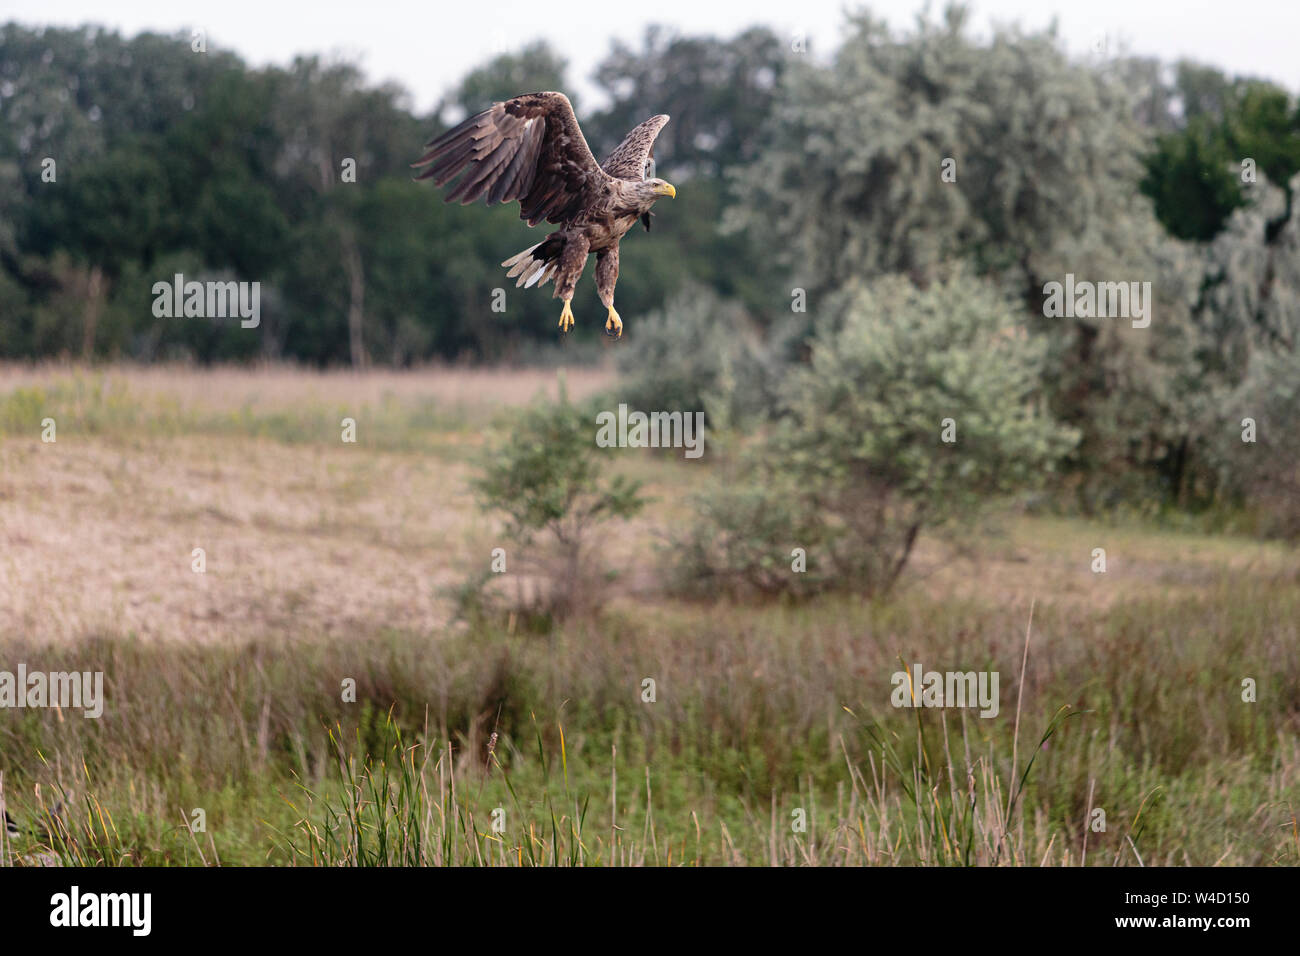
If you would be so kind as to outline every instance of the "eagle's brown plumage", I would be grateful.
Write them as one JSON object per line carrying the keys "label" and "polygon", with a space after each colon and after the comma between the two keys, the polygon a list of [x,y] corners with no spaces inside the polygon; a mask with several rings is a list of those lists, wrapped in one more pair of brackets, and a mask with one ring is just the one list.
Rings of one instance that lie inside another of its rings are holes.
{"label": "eagle's brown plumage", "polygon": [[603,170],[611,176],[627,180],[641,180],[645,179],[646,163],[652,154],[654,142],[660,131],[668,121],[670,117],[661,114],[646,120],[629,132],[622,142],[605,159],[601,164]]}
{"label": "eagle's brown plumage", "polygon": [[491,106],[431,141],[414,167],[427,167],[416,179],[431,179],[440,187],[456,179],[445,200],[467,204],[485,196],[487,205],[518,200],[522,217],[531,227],[542,220],[561,226],[544,241],[503,262],[519,285],[543,284],[555,277],[555,295],[565,301],[560,325],[566,330],[573,323],[570,302],[589,253],[598,255],[596,277],[599,296],[610,312],[605,330],[621,335],[622,323],[612,304],[618,272],[618,241],[640,217],[649,229],[649,209],[659,196],[675,195],[674,187],[660,179],[646,179],[645,170],[657,134],[668,121],[666,114],[653,117],[638,126],[598,165],[566,96],[555,91],[522,95]]}

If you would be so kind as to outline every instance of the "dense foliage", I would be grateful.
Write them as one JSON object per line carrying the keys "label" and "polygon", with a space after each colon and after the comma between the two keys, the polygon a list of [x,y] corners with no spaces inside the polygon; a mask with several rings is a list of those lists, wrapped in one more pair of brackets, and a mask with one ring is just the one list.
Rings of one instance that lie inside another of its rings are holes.
{"label": "dense foliage", "polygon": [[[13,23],[0,27],[0,356],[223,360],[278,357],[316,364],[404,364],[435,359],[511,357],[529,340],[551,340],[557,310],[548,295],[514,289],[498,263],[539,239],[510,208],[446,206],[438,189],[412,182],[409,165],[425,141],[471,110],[516,92],[568,87],[564,62],[542,44],[498,57],[464,78],[431,116],[412,115],[402,89],[369,85],[354,65],[303,57],[287,68],[252,69],[227,51],[193,51],[189,35],[126,37],[89,27],[32,29]],[[771,33],[756,29],[734,40],[648,40],[639,81],[629,88],[610,66],[601,70],[611,105],[599,115],[577,108],[594,150],[602,155],[648,114],[667,109],[699,144],[710,114],[719,140],[707,150],[715,165],[683,189],[683,201],[662,209],[653,242],[636,230],[623,247],[619,305],[629,316],[647,312],[690,279],[761,306],[769,277],[754,273],[749,239],[721,235],[716,227],[729,196],[716,171],[751,157],[774,82]],[[231,322],[155,317],[152,284],[178,273],[188,280],[235,279],[261,283],[261,324],[250,332]],[[580,334],[596,334],[580,320],[599,308],[593,288],[576,302]],[[733,77],[761,75],[750,96],[733,86]],[[669,139],[659,154],[661,164],[682,153]],[[505,289],[504,311],[493,310],[495,289]],[[705,103],[695,99],[705,85],[718,92]],[[609,61],[631,70],[635,64],[620,54]],[[651,89],[644,76],[666,75]]]}
{"label": "dense foliage", "polygon": [[[841,293],[812,340],[810,362],[789,374],[782,399],[788,413],[735,471],[700,498],[700,518],[681,545],[683,578],[695,587],[808,591],[832,585],[870,594],[888,590],[903,569],[921,530],[975,514],[982,503],[1040,482],[1077,437],[1041,409],[1042,340],[1030,340],[1012,305],[988,282],[957,273],[921,289],[894,275]],[[790,574],[798,548],[807,565]]]}

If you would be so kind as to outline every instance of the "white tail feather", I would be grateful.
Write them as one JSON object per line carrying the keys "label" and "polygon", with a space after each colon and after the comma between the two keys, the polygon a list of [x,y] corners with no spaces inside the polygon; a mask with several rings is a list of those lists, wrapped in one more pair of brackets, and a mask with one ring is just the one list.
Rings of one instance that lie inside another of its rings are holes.
{"label": "white tail feather", "polygon": [[531,287],[535,278],[545,268],[546,263],[536,259],[530,261],[529,267],[520,274],[516,282],[517,287],[521,285],[527,287]]}
{"label": "white tail feather", "polygon": [[558,257],[543,260],[536,258],[531,254],[543,243],[538,243],[505,261],[501,265],[509,267],[507,278],[516,278],[516,287],[530,288],[536,285],[540,286],[551,280],[557,273],[559,264]]}
{"label": "white tail feather", "polygon": [[540,268],[530,274],[525,284],[525,288],[530,288],[535,285],[539,285],[551,265],[547,263],[540,263]]}
{"label": "white tail feather", "polygon": [[509,259],[500,264],[504,267],[509,267],[514,265],[530,255],[541,243],[540,242],[517,254]]}

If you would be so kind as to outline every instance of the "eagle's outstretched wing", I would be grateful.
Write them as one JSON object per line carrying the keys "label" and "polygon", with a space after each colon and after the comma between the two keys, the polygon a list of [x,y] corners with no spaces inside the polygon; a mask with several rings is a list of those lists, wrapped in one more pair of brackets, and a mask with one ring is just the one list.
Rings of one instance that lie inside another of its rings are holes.
{"label": "eagle's outstretched wing", "polygon": [[669,120],[669,116],[661,114],[650,118],[631,130],[620,144],[606,158],[600,165],[609,175],[619,179],[639,181],[645,179],[646,160],[652,155],[653,145],[658,134]]}
{"label": "eagle's outstretched wing", "polygon": [[478,113],[427,144],[425,154],[412,167],[429,166],[416,179],[432,179],[440,187],[464,171],[464,175],[449,192],[445,200],[467,204],[486,194],[488,205],[519,200],[522,218],[531,226],[544,219],[552,224],[571,220],[596,197],[596,189],[606,179],[583,135],[568,97],[558,92],[541,92],[518,96]]}

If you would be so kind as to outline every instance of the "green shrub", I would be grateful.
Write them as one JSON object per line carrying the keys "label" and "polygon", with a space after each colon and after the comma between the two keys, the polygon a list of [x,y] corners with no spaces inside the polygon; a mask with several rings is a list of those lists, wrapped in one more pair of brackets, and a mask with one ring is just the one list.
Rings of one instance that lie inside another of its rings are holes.
{"label": "green shrub", "polygon": [[[738,474],[696,500],[700,521],[677,546],[683,575],[702,587],[709,581],[767,591],[803,591],[837,585],[873,594],[888,591],[903,570],[921,529],[972,516],[987,499],[1031,486],[1045,475],[1076,437],[1039,411],[1038,385],[1045,352],[1012,317],[1016,311],[985,282],[960,274],[920,289],[904,278],[890,277],[842,294],[814,337],[810,364],[790,372],[784,393],[786,413],[777,427],[750,450]],[[793,547],[807,551],[807,572],[791,571]]]}
{"label": "green shrub", "polygon": [[556,618],[596,607],[602,588],[594,586],[603,576],[592,547],[596,529],[612,520],[633,517],[647,501],[639,494],[640,484],[619,475],[602,474],[612,463],[595,444],[595,410],[593,402],[577,408],[569,402],[562,378],[558,402],[539,400],[529,407],[512,410],[505,427],[492,443],[474,487],[483,508],[505,516],[505,533],[518,553],[507,567],[516,575],[524,572],[537,575],[543,591],[529,599],[530,608]]}
{"label": "green shrub", "polygon": [[830,585],[826,565],[813,560],[803,574],[792,573],[798,547],[817,555],[824,538],[808,497],[800,494],[793,476],[769,469],[751,460],[743,462],[733,480],[718,480],[694,498],[698,519],[686,533],[677,535],[668,550],[667,577],[676,591],[701,598],[720,592],[739,597],[748,593],[805,595]]}

